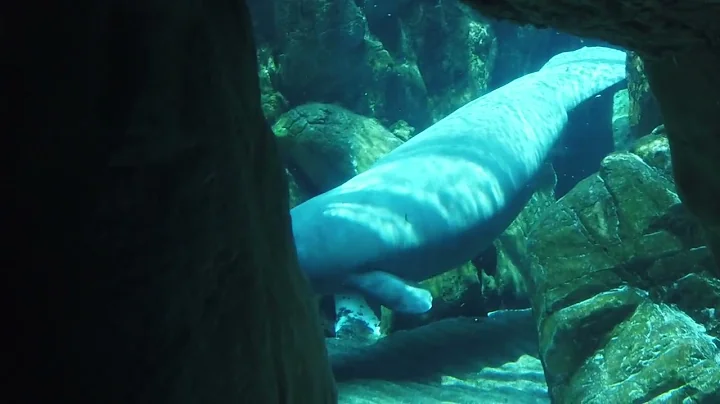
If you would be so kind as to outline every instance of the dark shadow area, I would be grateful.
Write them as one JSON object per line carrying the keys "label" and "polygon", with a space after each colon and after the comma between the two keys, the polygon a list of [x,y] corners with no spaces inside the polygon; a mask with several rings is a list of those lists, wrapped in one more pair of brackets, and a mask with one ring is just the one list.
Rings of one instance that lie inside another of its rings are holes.
{"label": "dark shadow area", "polygon": [[613,95],[618,91],[627,86],[627,81],[623,81],[608,88],[582,103],[568,113],[568,121],[561,139],[551,160],[557,174],[557,184],[555,188],[556,198],[562,197],[583,179],[597,172],[603,159],[614,150],[614,145],[612,125],[613,109]]}
{"label": "dark shadow area", "polygon": [[559,53],[578,49],[584,46],[602,46],[617,47],[603,41],[575,36],[550,28],[540,29],[507,21],[497,20],[491,17],[484,17],[490,19],[492,27],[497,39],[498,50],[492,75],[489,81],[489,90],[497,89],[517,78],[540,69],[549,59]]}
{"label": "dark shadow area", "polygon": [[496,367],[525,355],[537,356],[538,346],[534,321],[530,310],[505,312],[498,316],[479,318],[458,318],[441,320],[415,329],[397,332],[374,343],[349,340],[327,339],[326,342],[336,380],[340,382],[356,379],[380,379],[384,380],[426,382],[438,379],[441,375],[480,371],[483,367]]}

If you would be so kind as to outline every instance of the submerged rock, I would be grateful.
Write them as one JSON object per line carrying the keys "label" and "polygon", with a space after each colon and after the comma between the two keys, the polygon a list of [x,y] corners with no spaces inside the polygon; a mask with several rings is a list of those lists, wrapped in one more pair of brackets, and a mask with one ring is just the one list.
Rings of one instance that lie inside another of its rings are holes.
{"label": "submerged rock", "polygon": [[677,308],[643,299],[642,303],[630,312],[607,337],[607,341],[587,359],[573,376],[572,383],[565,395],[565,400],[570,403],[579,402],[585,397],[602,397],[602,402],[656,402],[660,403],[675,402],[685,402],[689,398],[696,403],[713,403],[720,399],[720,358],[716,341],[707,334],[705,328]]}
{"label": "submerged rock", "polygon": [[368,42],[368,32],[367,21],[361,8],[352,0],[310,0],[302,2],[284,1],[277,1],[272,16],[276,32],[271,44],[276,51],[278,70],[276,88],[284,94],[292,105],[296,106],[310,101],[341,102],[346,106],[360,98],[371,80],[371,70],[367,62]]}
{"label": "submerged rock", "polygon": [[289,104],[283,95],[276,89],[274,84],[277,80],[278,68],[276,61],[273,54],[273,49],[267,45],[257,47],[259,81],[261,93],[261,106],[266,119],[271,125],[276,122],[280,115],[288,110]]}
{"label": "submerged rock", "polygon": [[299,170],[298,174],[305,179],[315,194],[327,191],[343,183],[352,177],[368,168],[379,158],[388,153],[403,142],[375,120],[354,113],[335,105],[313,103],[294,108],[280,117],[273,128],[287,161]]}
{"label": "submerged rock", "polygon": [[[699,234],[699,225],[688,215],[684,215],[673,184],[663,172],[663,162],[652,167],[634,153],[618,153],[606,157],[598,174],[584,180],[550,209],[529,234],[530,265],[524,268],[539,326],[540,350],[552,396],[569,403],[595,398],[587,402],[642,402],[690,397],[698,403],[720,395],[720,349],[713,338],[717,337],[717,312],[720,288],[710,274],[714,269],[713,261]],[[648,162],[657,161],[663,149],[649,147],[662,141],[649,139],[640,148]],[[703,297],[681,298],[690,285],[697,287]]]}
{"label": "submerged rock", "polygon": [[401,99],[393,99],[390,94],[387,98],[389,109],[399,108],[406,116],[400,117],[416,127],[423,129],[462,106],[487,92],[497,50],[497,45],[489,21],[460,2],[453,0],[441,0],[434,2],[408,2],[401,12],[370,21],[371,30],[387,47],[395,58],[404,61],[417,69],[422,79],[427,105],[425,110],[410,107],[418,101],[408,103]]}
{"label": "submerged rock", "polygon": [[614,94],[613,99],[613,105],[612,128],[615,151],[626,151],[632,142],[632,136],[630,126],[629,116],[630,110],[628,90],[626,89],[621,89]]}
{"label": "submerged rock", "polygon": [[288,109],[311,102],[335,103],[356,113],[376,118],[388,127],[402,120],[421,130],[460,106],[486,92],[494,60],[495,44],[489,25],[483,18],[456,1],[441,0],[437,4],[402,0],[389,1],[313,0],[299,2],[272,0],[251,0],[250,4],[255,22],[255,35],[259,45],[258,55],[264,111],[271,122]]}
{"label": "submerged rock", "polygon": [[663,122],[658,102],[652,92],[644,71],[644,65],[642,60],[636,52],[628,52],[627,66],[628,86],[627,94],[628,98],[628,110],[629,136],[634,140],[638,139],[646,135]]}
{"label": "submerged rock", "polygon": [[632,152],[642,158],[645,163],[658,170],[668,181],[673,181],[672,172],[672,164],[670,148],[667,136],[666,137],[664,126],[660,125],[654,129],[650,135],[644,136],[635,142],[631,149]]}

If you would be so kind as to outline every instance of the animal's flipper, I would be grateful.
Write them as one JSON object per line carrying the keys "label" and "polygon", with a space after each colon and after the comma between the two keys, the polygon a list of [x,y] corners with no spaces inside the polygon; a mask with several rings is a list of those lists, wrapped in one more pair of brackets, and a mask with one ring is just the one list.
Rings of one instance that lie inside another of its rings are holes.
{"label": "animal's flipper", "polygon": [[368,298],[381,304],[392,310],[405,313],[418,314],[426,312],[432,308],[432,296],[430,292],[424,289],[409,285],[401,279],[391,274],[380,271],[373,271],[351,276],[344,285],[362,294]]}

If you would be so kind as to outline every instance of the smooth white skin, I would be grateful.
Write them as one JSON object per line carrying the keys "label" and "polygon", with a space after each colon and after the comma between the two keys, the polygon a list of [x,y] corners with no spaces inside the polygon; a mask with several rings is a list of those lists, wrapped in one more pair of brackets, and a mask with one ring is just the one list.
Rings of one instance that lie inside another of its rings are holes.
{"label": "smooth white skin", "polygon": [[349,276],[377,270],[388,272],[404,279],[419,281],[453,268],[475,257],[492,243],[519,213],[533,192],[531,181],[547,158],[567,122],[567,112],[583,101],[625,78],[625,52],[613,49],[593,47],[560,54],[554,57],[539,71],[520,78],[467,104],[419,134],[378,161],[369,169],[343,184],[296,207],[291,211],[293,231],[301,267],[319,293],[340,292]]}

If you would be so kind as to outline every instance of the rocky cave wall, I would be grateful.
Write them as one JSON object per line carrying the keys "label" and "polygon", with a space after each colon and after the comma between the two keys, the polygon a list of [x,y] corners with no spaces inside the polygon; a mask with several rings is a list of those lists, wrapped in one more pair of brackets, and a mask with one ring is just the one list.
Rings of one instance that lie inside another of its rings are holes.
{"label": "rocky cave wall", "polygon": [[4,133],[5,151],[15,159],[12,183],[16,199],[11,202],[6,231],[15,236],[5,245],[11,264],[6,282],[11,300],[4,328],[15,343],[7,348],[4,398],[9,402],[238,403],[334,403],[337,399],[313,300],[296,263],[289,225],[287,190],[274,139],[261,111],[256,59],[248,13],[243,1],[191,1],[182,3],[156,0],[119,2],[81,1],[68,5],[19,3],[3,17],[3,40],[8,40],[5,59],[11,70],[5,77],[11,130]]}

